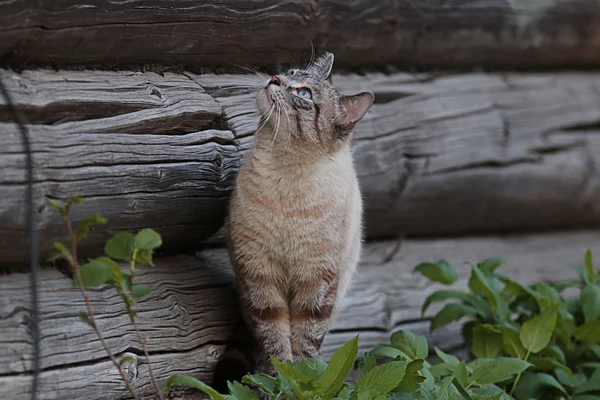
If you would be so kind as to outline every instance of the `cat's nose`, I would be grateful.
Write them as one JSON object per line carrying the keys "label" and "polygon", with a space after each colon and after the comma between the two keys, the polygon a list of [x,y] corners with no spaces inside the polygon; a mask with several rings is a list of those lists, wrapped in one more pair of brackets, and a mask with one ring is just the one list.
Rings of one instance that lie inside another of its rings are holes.
{"label": "cat's nose", "polygon": [[274,84],[272,85],[280,86],[280,81],[278,77],[276,76],[274,76],[270,79],[269,84],[269,85]]}

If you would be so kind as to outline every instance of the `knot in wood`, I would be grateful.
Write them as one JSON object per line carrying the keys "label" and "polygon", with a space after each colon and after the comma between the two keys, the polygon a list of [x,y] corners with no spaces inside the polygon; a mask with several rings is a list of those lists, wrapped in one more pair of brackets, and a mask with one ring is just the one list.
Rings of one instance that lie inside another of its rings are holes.
{"label": "knot in wood", "polygon": [[139,357],[135,354],[127,352],[122,355],[120,360],[122,369],[125,375],[128,382],[132,382],[136,379],[138,375],[138,371]]}

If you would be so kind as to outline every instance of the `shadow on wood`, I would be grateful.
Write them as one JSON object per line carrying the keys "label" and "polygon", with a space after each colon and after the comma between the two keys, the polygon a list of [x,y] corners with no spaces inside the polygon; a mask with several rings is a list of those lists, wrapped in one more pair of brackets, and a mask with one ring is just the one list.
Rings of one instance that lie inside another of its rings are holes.
{"label": "shadow on wood", "polygon": [[213,67],[234,66],[230,63],[270,66],[294,63],[299,54],[305,54],[301,64],[309,60],[312,45],[319,52],[327,50],[335,52],[338,68],[376,67],[391,64],[407,69],[416,67],[437,68],[537,68],[600,67],[600,4],[595,0],[572,0],[516,3],[506,0],[421,1],[363,0],[348,2],[334,0],[282,1],[222,0],[218,2],[201,2],[190,0],[136,0],[125,2],[103,2],[92,0],[23,0],[0,3],[0,62],[13,65],[39,64],[68,66],[95,65],[159,64],[163,66]]}

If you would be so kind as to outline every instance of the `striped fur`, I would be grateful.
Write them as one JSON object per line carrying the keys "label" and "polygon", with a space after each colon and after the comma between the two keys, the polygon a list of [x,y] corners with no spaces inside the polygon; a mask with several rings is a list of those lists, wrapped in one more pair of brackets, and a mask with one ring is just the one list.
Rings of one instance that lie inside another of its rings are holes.
{"label": "striped fur", "polygon": [[[318,356],[321,345],[332,319],[339,310],[359,260],[362,238],[362,201],[350,147],[354,127],[371,106],[374,96],[370,91],[353,96],[344,96],[332,86],[330,77],[333,55],[326,54],[305,70],[295,70],[275,77],[271,84],[260,90],[257,97],[258,107],[264,116],[261,121],[263,127],[255,134],[255,145],[239,172],[231,199],[229,220],[230,254],[236,275],[237,287],[246,320],[262,350],[262,371],[275,374],[267,355],[273,355],[276,359],[297,361]],[[300,98],[298,88],[309,88],[313,99]]]}

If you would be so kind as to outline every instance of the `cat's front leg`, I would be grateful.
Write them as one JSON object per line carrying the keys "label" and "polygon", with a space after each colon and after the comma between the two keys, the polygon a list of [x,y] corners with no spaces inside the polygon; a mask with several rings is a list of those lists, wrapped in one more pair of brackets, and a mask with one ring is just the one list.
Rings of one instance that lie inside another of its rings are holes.
{"label": "cat's front leg", "polygon": [[326,333],[328,332],[337,297],[339,274],[333,269],[320,268],[319,266],[302,266],[303,273],[296,276],[291,280],[291,292],[290,315],[292,353],[294,363],[308,358],[319,358],[321,346]]}

